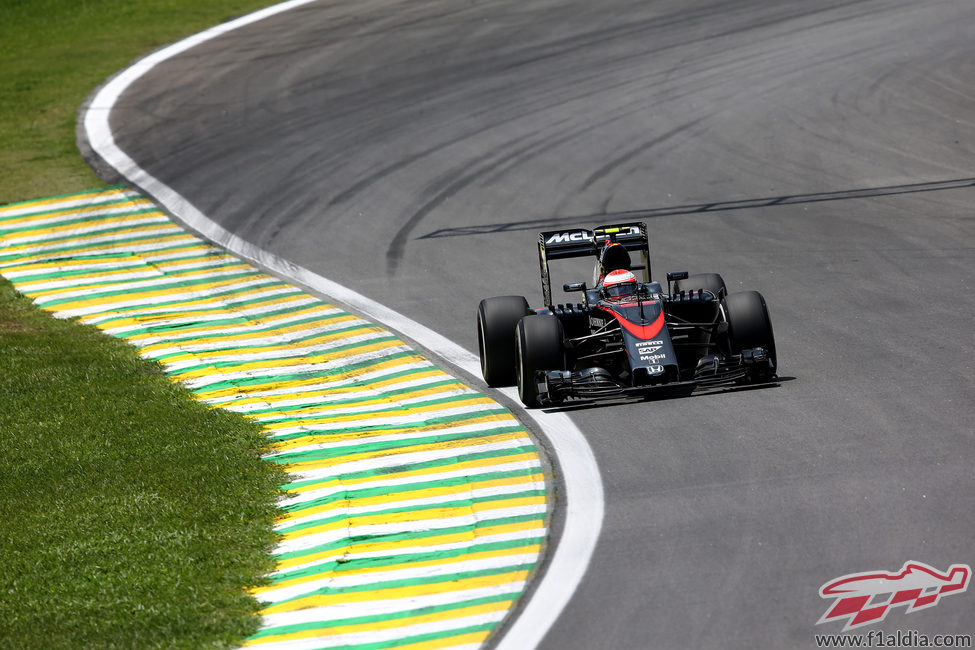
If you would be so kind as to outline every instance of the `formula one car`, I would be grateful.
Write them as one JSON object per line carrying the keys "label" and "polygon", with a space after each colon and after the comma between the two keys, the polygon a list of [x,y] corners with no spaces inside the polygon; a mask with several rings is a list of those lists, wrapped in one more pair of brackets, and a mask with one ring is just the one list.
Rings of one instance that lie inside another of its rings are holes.
{"label": "formula one car", "polygon": [[[593,399],[647,392],[657,388],[679,386],[687,387],[765,383],[775,380],[777,365],[774,337],[765,301],[756,290],[729,294],[720,274],[676,272],[667,273],[667,290],[651,279],[649,244],[645,222],[539,233],[538,246],[544,307],[531,309],[523,296],[501,296],[481,300],[477,313],[478,344],[483,378],[492,388],[517,384],[521,401],[528,407],[562,403],[567,398]],[[553,305],[549,264],[551,260],[575,257],[595,257],[594,287],[578,281],[562,285],[565,292],[581,292],[582,303]],[[632,264],[631,253],[639,254],[640,264]],[[632,272],[643,271],[642,283]]]}

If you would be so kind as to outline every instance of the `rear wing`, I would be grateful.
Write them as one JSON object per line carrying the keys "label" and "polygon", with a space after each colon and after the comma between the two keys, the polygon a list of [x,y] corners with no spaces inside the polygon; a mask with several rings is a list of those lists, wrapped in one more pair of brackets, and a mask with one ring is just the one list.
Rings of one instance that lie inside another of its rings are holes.
{"label": "rear wing", "polygon": [[651,282],[650,256],[646,222],[633,222],[596,227],[592,230],[579,228],[564,230],[540,232],[538,241],[539,251],[539,259],[544,306],[552,307],[551,282],[548,265],[549,260],[591,256],[597,259],[601,248],[606,242],[612,241],[621,244],[627,251],[640,253],[641,264],[632,265],[630,270],[644,270],[644,282]]}

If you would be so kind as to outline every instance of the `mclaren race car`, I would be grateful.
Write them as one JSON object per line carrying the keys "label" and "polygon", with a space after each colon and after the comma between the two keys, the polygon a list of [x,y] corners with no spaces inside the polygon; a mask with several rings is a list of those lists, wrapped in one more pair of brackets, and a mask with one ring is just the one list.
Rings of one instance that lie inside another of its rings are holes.
{"label": "mclaren race car", "polygon": [[[595,399],[650,391],[658,388],[767,383],[776,379],[776,346],[765,300],[757,291],[729,293],[720,274],[667,273],[667,288],[651,280],[649,245],[645,222],[539,233],[538,248],[544,306],[533,310],[523,296],[501,296],[481,300],[477,313],[477,335],[483,379],[493,388],[517,384],[521,401],[528,407],[562,403],[567,398]],[[563,284],[564,292],[581,294],[581,302],[553,305],[549,261],[575,257],[589,257],[595,260],[593,287],[580,281]]]}

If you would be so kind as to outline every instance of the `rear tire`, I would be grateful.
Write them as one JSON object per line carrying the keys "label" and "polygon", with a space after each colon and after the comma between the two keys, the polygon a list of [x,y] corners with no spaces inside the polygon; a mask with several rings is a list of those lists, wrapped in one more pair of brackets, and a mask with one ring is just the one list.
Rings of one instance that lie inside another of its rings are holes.
{"label": "rear tire", "polygon": [[558,318],[547,315],[530,315],[521,319],[516,327],[517,367],[516,371],[519,396],[525,406],[531,408],[540,406],[536,376],[538,371],[564,370],[566,365],[563,342],[563,328]]}
{"label": "rear tire", "polygon": [[726,285],[721,275],[716,273],[702,273],[700,274],[694,274],[683,280],[679,280],[675,282],[675,292],[704,289],[713,293],[718,301],[727,295],[727,290]]}
{"label": "rear tire", "polygon": [[515,330],[519,320],[531,312],[527,300],[521,296],[503,296],[484,299],[480,302],[477,313],[477,324],[478,344],[482,375],[486,383],[492,387],[513,386],[516,382],[516,353]]}
{"label": "rear tire", "polygon": [[771,378],[777,371],[777,357],[773,331],[765,300],[758,291],[745,291],[727,295],[722,303],[728,323],[728,334],[731,352],[736,355],[744,349],[762,347],[766,349],[771,363],[769,370],[751,378],[752,381],[763,381]]}

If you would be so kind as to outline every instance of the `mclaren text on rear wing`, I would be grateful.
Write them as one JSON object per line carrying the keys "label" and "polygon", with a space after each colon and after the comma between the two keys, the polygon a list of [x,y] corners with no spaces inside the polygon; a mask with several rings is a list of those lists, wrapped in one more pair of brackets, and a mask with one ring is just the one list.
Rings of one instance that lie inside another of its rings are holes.
{"label": "mclaren text on rear wing", "polygon": [[645,281],[650,281],[649,245],[645,221],[600,226],[593,229],[575,228],[540,232],[538,241],[539,251],[539,259],[543,296],[545,306],[552,306],[551,283],[548,265],[550,260],[593,256],[598,256],[600,247],[609,242],[619,243],[630,252],[639,252],[642,264],[631,269],[644,271]]}

